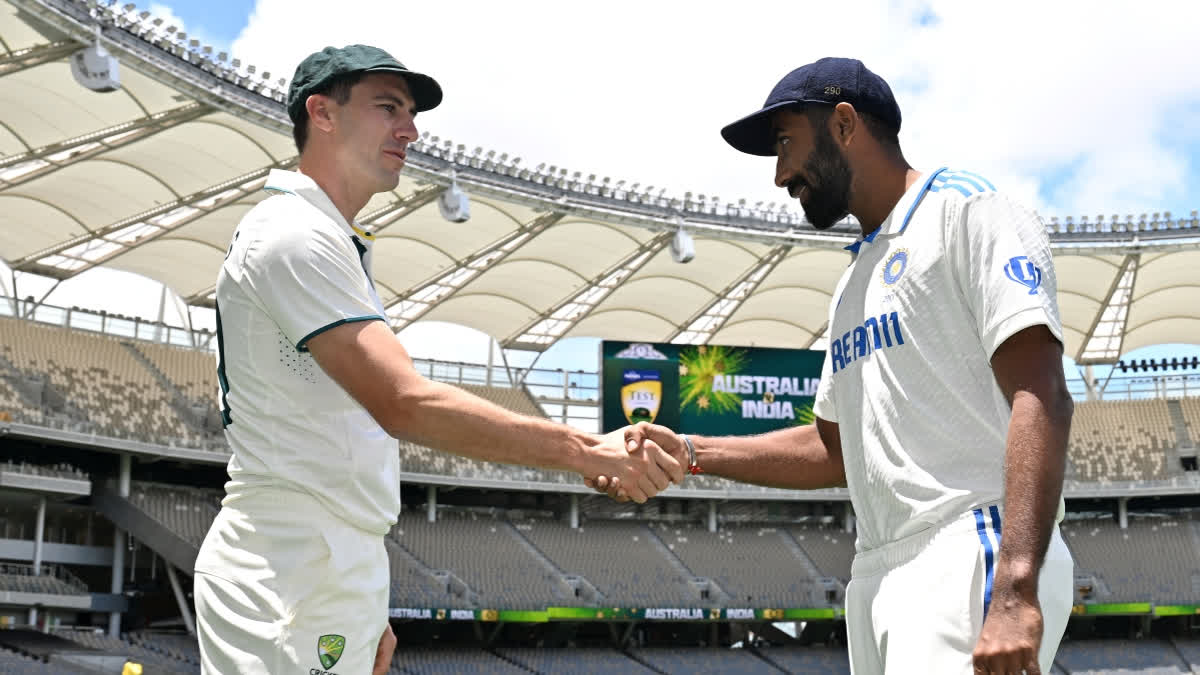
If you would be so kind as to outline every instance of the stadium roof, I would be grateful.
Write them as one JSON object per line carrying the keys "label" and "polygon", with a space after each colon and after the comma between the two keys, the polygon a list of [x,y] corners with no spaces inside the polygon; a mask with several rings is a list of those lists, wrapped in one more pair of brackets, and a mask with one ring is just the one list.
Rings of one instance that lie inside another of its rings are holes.
{"label": "stadium roof", "polygon": [[[543,350],[563,336],[791,347],[822,346],[831,291],[849,259],[842,247],[853,240],[857,225],[848,221],[825,233],[812,232],[794,213],[702,195],[673,197],[649,187],[543,165],[531,168],[505,153],[472,149],[427,134],[410,148],[405,174],[396,190],[373,198],[360,220],[379,234],[374,269],[395,330],[424,319],[455,322],[487,332],[509,348]],[[296,159],[282,102],[287,81],[218,53],[132,5],[78,0],[0,0],[0,255],[14,269],[64,280],[99,265],[129,271],[163,282],[193,306],[212,306],[214,278],[235,224],[265,194],[261,189],[269,169],[294,167]],[[1194,341],[1200,332],[1200,223],[1194,210],[1187,219],[1158,214],[1049,222],[1069,354],[1082,362],[1111,362],[1134,347]],[[120,64],[120,90],[99,94],[75,82],[69,61],[98,37]],[[441,217],[436,198],[454,179],[471,196],[471,221],[457,225]],[[668,249],[673,235],[682,225],[695,237],[696,260],[688,265],[674,262]]]}

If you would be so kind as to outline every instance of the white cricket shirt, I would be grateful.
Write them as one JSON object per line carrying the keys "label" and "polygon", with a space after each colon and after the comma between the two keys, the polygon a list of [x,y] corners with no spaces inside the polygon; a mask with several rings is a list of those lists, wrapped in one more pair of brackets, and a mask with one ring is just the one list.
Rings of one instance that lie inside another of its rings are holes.
{"label": "white cricket shirt", "polygon": [[942,169],[925,174],[910,187],[877,231],[849,247],[855,257],[836,288],[830,312],[830,343],[814,408],[815,416],[838,423],[848,486],[857,519],[859,550],[868,550],[952,519],[978,506],[1002,500],[1007,430],[1012,413],[989,367],[992,354],[1008,337],[1029,326],[1044,324],[1061,342],[1062,330],[1056,299],[1056,280],[1047,235],[1037,214],[996,190],[989,181],[972,173]]}
{"label": "white cricket shirt", "polygon": [[251,209],[240,222],[219,274],[216,289],[222,416],[233,455],[229,463],[226,503],[234,505],[239,497],[267,487],[308,494],[346,523],[372,533],[386,534],[400,510],[398,445],[363,408],[320,368],[306,348],[309,338],[350,321],[384,320],[385,311],[370,278],[372,236],[346,221],[314,180],[300,173],[276,170],[270,172],[265,188],[274,194]]}

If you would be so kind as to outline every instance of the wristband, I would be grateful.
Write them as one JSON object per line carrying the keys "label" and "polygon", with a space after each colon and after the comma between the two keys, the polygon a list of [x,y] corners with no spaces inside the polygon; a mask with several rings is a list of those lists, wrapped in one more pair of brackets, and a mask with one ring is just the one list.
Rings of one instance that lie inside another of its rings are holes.
{"label": "wristband", "polygon": [[688,455],[688,464],[687,471],[692,475],[703,473],[703,471],[696,462],[695,448],[690,438],[684,434],[680,434],[679,437],[684,443],[687,449]]}

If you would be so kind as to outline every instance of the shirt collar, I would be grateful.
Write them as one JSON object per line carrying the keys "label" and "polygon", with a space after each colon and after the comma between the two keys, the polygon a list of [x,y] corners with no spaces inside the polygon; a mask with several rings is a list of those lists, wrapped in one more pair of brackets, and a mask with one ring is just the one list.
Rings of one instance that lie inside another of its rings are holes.
{"label": "shirt collar", "polygon": [[856,255],[863,244],[872,242],[877,235],[887,236],[898,235],[904,232],[927,191],[938,174],[945,171],[945,166],[926,174],[923,178],[909,187],[880,226],[867,236],[861,238],[844,248]]}
{"label": "shirt collar", "polygon": [[355,223],[347,222],[330,198],[312,178],[299,172],[276,169],[271,169],[263,189],[274,194],[293,194],[304,199],[336,223],[351,237],[355,237],[368,246],[374,241],[375,236]]}

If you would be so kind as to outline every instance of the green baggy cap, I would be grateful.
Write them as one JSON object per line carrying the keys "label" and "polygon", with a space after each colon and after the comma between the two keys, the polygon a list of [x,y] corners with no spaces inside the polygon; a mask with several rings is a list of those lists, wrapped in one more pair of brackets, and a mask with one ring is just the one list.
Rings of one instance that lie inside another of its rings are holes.
{"label": "green baggy cap", "polygon": [[298,65],[290,84],[287,101],[287,110],[290,118],[295,123],[309,96],[318,91],[334,77],[352,72],[394,72],[403,76],[407,81],[418,112],[430,110],[439,105],[443,95],[440,85],[430,76],[410,70],[387,52],[379,48],[366,45],[352,45],[342,48],[328,47],[307,57]]}

